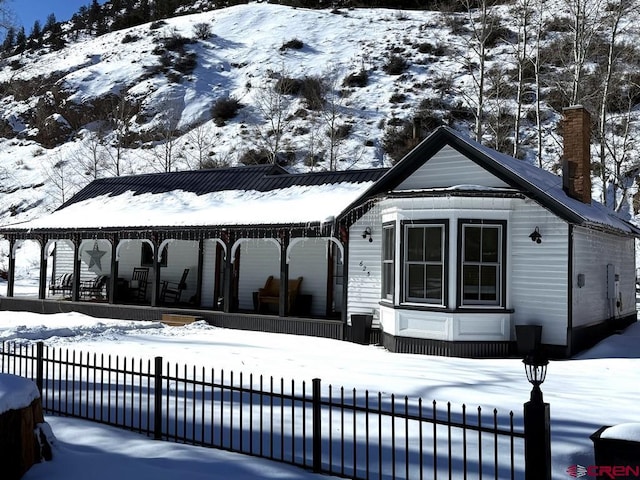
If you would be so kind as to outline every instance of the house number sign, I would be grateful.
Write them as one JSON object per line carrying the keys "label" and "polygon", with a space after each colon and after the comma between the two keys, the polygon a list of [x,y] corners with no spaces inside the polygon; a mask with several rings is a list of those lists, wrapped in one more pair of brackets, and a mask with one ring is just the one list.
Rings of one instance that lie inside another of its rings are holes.
{"label": "house number sign", "polygon": [[360,260],[359,265],[362,269],[363,272],[366,272],[367,276],[370,276],[370,272],[367,266],[365,265],[364,264],[362,260],[361,262]]}

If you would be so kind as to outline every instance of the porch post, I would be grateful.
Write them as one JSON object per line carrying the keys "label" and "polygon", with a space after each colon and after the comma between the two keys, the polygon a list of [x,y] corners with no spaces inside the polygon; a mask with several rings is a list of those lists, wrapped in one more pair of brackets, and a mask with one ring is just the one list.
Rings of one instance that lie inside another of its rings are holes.
{"label": "porch post", "polygon": [[79,255],[79,251],[82,240],[81,238],[74,238],[73,241],[73,256],[74,260],[73,265],[73,272],[72,295],[72,301],[79,301],[80,295],[80,280],[81,260]]}
{"label": "porch post", "polygon": [[231,312],[233,291],[232,284],[232,271],[233,267],[232,262],[232,256],[233,238],[226,235],[222,238],[225,243],[225,259],[223,277],[223,286],[222,290],[223,302],[223,311],[227,313]]}
{"label": "porch post", "polygon": [[114,235],[110,237],[111,245],[111,261],[110,268],[109,289],[108,300],[109,304],[115,304],[117,299],[116,297],[118,285],[118,269],[119,263],[116,258],[117,254],[117,248],[119,243],[119,239],[118,235]]}
{"label": "porch post", "polygon": [[196,278],[196,295],[195,302],[196,306],[200,307],[201,303],[202,291],[203,273],[204,263],[204,241],[201,237],[198,241],[198,254]]}
{"label": "porch post", "polygon": [[47,269],[47,257],[46,253],[47,239],[44,235],[40,239],[40,259],[39,280],[39,284],[38,299],[46,299]]}
{"label": "porch post", "polygon": [[288,306],[289,300],[288,289],[289,267],[287,260],[287,251],[289,243],[289,233],[283,230],[280,234],[280,280],[279,303],[279,316],[284,317],[288,315]]}
{"label": "porch post", "polygon": [[154,307],[158,306],[159,300],[160,285],[161,273],[161,256],[159,250],[160,241],[157,236],[158,235],[153,235],[152,243],[153,247],[153,263],[154,267],[153,276],[154,276],[153,283],[153,287],[151,291],[151,306]]}
{"label": "porch post", "polygon": [[9,251],[8,268],[7,291],[7,297],[14,297],[15,273],[15,253],[14,249],[16,244],[15,238],[11,237],[9,240]]}

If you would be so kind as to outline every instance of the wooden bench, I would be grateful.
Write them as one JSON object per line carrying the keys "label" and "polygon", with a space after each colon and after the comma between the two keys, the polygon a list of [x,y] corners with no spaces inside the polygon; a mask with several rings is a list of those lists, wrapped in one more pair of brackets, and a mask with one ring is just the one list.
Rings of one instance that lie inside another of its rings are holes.
{"label": "wooden bench", "polygon": [[[269,276],[264,287],[259,289],[257,297],[258,307],[258,311],[261,311],[263,305],[273,304],[278,305],[280,296],[280,279]],[[291,311],[291,306],[295,304],[296,298],[299,292],[303,277],[299,277],[288,281],[288,299],[287,312]]]}
{"label": "wooden bench", "polygon": [[202,320],[202,317],[192,315],[174,314],[162,314],[161,322],[169,326],[183,326],[197,321]]}

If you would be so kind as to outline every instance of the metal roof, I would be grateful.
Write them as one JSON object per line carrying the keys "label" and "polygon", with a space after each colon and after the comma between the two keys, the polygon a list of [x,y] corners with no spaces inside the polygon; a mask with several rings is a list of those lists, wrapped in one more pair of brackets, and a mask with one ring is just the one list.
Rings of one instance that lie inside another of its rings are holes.
{"label": "metal roof", "polygon": [[265,192],[295,186],[304,186],[346,183],[358,183],[376,181],[388,170],[384,168],[291,174],[279,166],[271,165],[233,167],[217,169],[148,174],[104,178],[93,181],[61,206],[58,211],[70,205],[103,195],[116,196],[130,191],[136,194],[153,193],[161,193],[178,190],[194,193],[198,195],[231,190],[241,190]]}

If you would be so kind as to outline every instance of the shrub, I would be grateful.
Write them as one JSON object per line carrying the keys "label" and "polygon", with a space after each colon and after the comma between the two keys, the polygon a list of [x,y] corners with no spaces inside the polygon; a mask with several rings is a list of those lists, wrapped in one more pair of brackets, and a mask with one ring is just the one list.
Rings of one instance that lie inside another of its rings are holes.
{"label": "shrub", "polygon": [[128,33],[123,36],[121,43],[125,44],[127,43],[131,43],[136,41],[139,40],[139,37],[135,35]]}
{"label": "shrub", "polygon": [[302,88],[302,81],[298,79],[289,77],[279,77],[274,86],[275,91],[280,94],[291,95],[298,95]]}
{"label": "shrub", "polygon": [[206,40],[212,36],[212,30],[210,24],[203,22],[194,24],[194,33],[196,37],[201,40]]}
{"label": "shrub", "polygon": [[358,72],[349,74],[343,81],[342,85],[346,87],[365,87],[368,82],[368,74],[366,70],[362,69]]}
{"label": "shrub", "polygon": [[393,54],[388,57],[387,61],[383,67],[383,69],[387,74],[392,75],[399,75],[403,73],[408,68],[408,64],[404,57],[399,55]]}
{"label": "shrub", "polygon": [[300,93],[304,99],[308,108],[314,110],[319,110],[323,107],[325,99],[324,98],[326,86],[321,77],[305,77],[302,81]]}
{"label": "shrub", "polygon": [[162,20],[158,20],[151,23],[149,28],[151,29],[149,30],[156,30],[166,25],[166,22]]}
{"label": "shrub", "polygon": [[217,126],[225,126],[226,121],[236,116],[238,111],[242,106],[238,100],[232,97],[223,97],[216,100],[211,110],[212,117]]}
{"label": "shrub", "polygon": [[268,164],[272,163],[270,155],[268,151],[264,149],[248,149],[242,153],[238,159],[238,162],[243,165],[259,165]]}
{"label": "shrub", "polygon": [[304,47],[304,43],[300,40],[296,38],[293,39],[286,42],[280,47],[280,51],[284,51],[290,49],[296,49],[298,50],[303,48]]}
{"label": "shrub", "polygon": [[[337,140],[341,140],[346,138],[350,133],[352,129],[352,124],[340,124],[333,128],[333,138]],[[327,129],[327,136],[331,137],[332,135],[331,129]]]}
{"label": "shrub", "polygon": [[393,93],[391,96],[389,101],[392,103],[402,103],[406,101],[406,95],[402,93]]}

